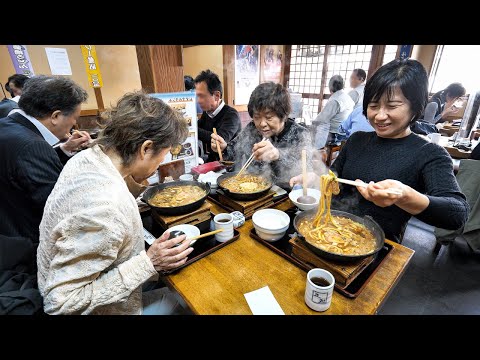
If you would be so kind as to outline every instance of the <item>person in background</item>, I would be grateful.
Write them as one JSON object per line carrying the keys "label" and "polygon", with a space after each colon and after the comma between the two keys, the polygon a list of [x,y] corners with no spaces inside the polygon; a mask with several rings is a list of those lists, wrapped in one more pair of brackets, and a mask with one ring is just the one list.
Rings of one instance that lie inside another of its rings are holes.
{"label": "person in background", "polygon": [[350,115],[354,107],[354,101],[344,92],[344,79],[339,75],[333,75],[329,82],[329,87],[331,95],[328,101],[323,109],[312,123],[315,127],[313,131],[315,131],[315,148],[320,149],[326,146],[327,144],[337,142],[345,138],[345,134],[340,132],[339,128],[341,123]]}
{"label": "person in background", "polygon": [[346,138],[350,137],[353,133],[359,131],[363,131],[370,132],[375,131],[373,127],[370,124],[368,120],[363,113],[363,107],[356,107],[352,112],[347,119],[342,122],[338,131],[346,134]]}
{"label": "person in background", "polygon": [[433,94],[429,102],[434,102],[438,104],[437,110],[435,114],[435,123],[441,123],[445,122],[448,116],[456,114],[461,108],[455,106],[455,102],[461,97],[465,95],[466,91],[465,87],[460,83],[453,83],[449,85],[445,89]]}
{"label": "person in background", "polygon": [[41,309],[41,298],[36,287],[36,251],[39,240],[39,227],[45,203],[57,180],[63,166],[60,156],[70,158],[65,152],[71,152],[90,140],[88,134],[74,134],[60,147],[51,147],[71,129],[80,115],[81,105],[87,98],[87,92],[67,77],[36,76],[26,81],[19,103],[19,108],[0,122],[0,301],[0,313],[16,313],[31,314]]}
{"label": "person in background", "polygon": [[[270,174],[274,183],[283,188],[289,188],[288,182],[291,176],[301,170],[301,150],[305,148],[307,152],[307,165],[311,170],[311,137],[308,129],[298,124],[293,119],[287,118],[291,111],[290,95],[287,89],[280,84],[266,82],[257,86],[251,94],[248,105],[248,111],[253,120],[247,124],[240,134],[227,144],[223,136],[211,134],[211,146],[214,152],[222,151],[226,160],[235,160],[235,169],[239,170],[253,152],[255,159],[249,167],[247,171],[266,175]],[[220,151],[216,145],[216,139],[219,143]],[[264,137],[267,141],[261,141]]]}
{"label": "person in background", "polygon": [[366,76],[366,72],[362,69],[358,68],[353,70],[349,80],[350,82],[350,87],[353,89],[347,94],[351,97],[355,104],[354,108],[363,107],[363,97],[365,85]]}
{"label": "person in background", "polygon": [[[141,314],[144,304],[142,300],[142,285],[150,280],[157,280],[159,271],[172,269],[184,264],[193,249],[183,235],[169,240],[169,230],[156,239],[146,252],[141,218],[135,198],[129,191],[124,178],[131,176],[138,183],[155,173],[171,147],[184,141],[188,134],[187,122],[173,109],[162,101],[142,92],[125,94],[107,116],[109,123],[89,149],[81,152],[67,163],[46,203],[40,227],[40,242],[37,256],[39,289],[44,299],[44,311],[48,314]],[[155,290],[162,313],[175,313],[181,309],[174,295],[164,288]]]}
{"label": "person in background", "polygon": [[[185,75],[184,78],[185,90],[188,91],[195,91],[195,82],[193,78],[189,75]],[[196,108],[197,116],[202,114],[203,112],[203,111],[198,102],[198,99],[196,102]]]}
{"label": "person in background", "polygon": [[195,79],[195,89],[198,102],[203,111],[202,115],[198,122],[198,137],[202,142],[208,156],[205,160],[208,162],[218,160],[218,154],[212,150],[210,145],[213,128],[216,128],[217,134],[221,137],[228,143],[241,132],[241,123],[239,115],[236,109],[232,108],[223,101],[223,91],[219,76],[209,70],[201,72]]}
{"label": "person in background", "polygon": [[[425,139],[410,131],[410,124],[420,117],[428,101],[428,76],[422,64],[418,61],[409,59],[402,60],[396,59],[379,68],[368,81],[365,88],[363,111],[375,130],[374,132],[357,132],[351,135],[342,148],[331,169],[341,178],[352,180],[362,180],[368,184],[367,188],[340,184],[340,194],[332,197],[332,208],[349,212],[359,216],[371,216],[384,230],[386,238],[400,243],[408,221],[413,216],[430,225],[451,229],[458,229],[464,225],[468,217],[469,207],[465,196],[461,191],[455,177],[451,158],[444,148]],[[302,182],[302,174],[290,179],[291,184]],[[308,175],[307,183],[320,180],[313,173]],[[392,194],[385,191],[390,188],[399,189],[401,194]]]}
{"label": "person in background", "polygon": [[20,97],[22,93],[25,82],[30,78],[25,75],[21,74],[14,74],[8,78],[7,82],[5,86],[6,90],[11,94],[12,98],[12,100],[18,103]]}

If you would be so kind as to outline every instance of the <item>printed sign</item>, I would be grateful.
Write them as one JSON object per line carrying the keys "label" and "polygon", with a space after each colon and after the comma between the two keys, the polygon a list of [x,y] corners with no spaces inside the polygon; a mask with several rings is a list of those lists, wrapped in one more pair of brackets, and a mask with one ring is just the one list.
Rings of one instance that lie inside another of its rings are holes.
{"label": "printed sign", "polygon": [[90,87],[95,88],[99,88],[103,86],[103,83],[100,71],[99,64],[96,52],[96,49],[94,45],[80,45],[84,62],[86,67],[86,70],[88,77]]}
{"label": "printed sign", "polygon": [[171,148],[170,153],[166,155],[164,162],[162,164],[168,163],[176,160],[183,159],[185,163],[185,171],[186,173],[190,172],[191,168],[198,165],[198,145],[196,101],[196,96],[195,92],[187,91],[186,92],[170,93],[154,93],[150,95],[163,101],[177,111],[187,122],[189,126],[189,134],[187,138],[183,143]]}
{"label": "printed sign", "polygon": [[14,66],[15,70],[17,74],[22,74],[29,77],[33,76],[34,74],[33,68],[31,63],[27,49],[25,45],[7,45],[8,50]]}

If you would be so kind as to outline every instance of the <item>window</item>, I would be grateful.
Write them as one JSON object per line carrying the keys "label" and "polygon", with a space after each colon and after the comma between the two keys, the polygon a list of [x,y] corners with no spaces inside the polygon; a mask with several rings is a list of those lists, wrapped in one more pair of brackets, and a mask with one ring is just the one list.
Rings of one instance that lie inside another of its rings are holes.
{"label": "window", "polygon": [[372,45],[291,45],[290,72],[288,86],[293,92],[302,93],[304,119],[307,124],[316,117],[326,102],[329,94],[328,83],[329,79],[334,75],[340,75],[344,78],[345,84],[345,90],[349,92],[349,78],[352,71],[356,68],[361,68],[368,72],[372,53]]}
{"label": "window", "polygon": [[480,72],[477,70],[480,63],[480,45],[439,45],[437,48],[436,58],[434,62],[429,80],[430,88],[430,92],[434,93],[444,89],[450,84],[454,82],[460,82],[466,89],[467,94],[474,93],[480,89]]}
{"label": "window", "polygon": [[382,66],[387,63],[395,59],[398,49],[398,45],[386,45],[385,48],[384,55],[383,59]]}

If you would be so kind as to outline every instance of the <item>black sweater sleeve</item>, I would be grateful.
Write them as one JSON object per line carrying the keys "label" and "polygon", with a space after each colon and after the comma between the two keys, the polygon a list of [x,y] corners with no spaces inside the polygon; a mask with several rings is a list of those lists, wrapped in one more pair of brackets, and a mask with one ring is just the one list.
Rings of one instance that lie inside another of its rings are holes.
{"label": "black sweater sleeve", "polygon": [[[454,230],[459,228],[464,225],[468,217],[469,211],[469,207],[465,196],[461,191],[454,175],[452,162],[447,152],[441,148],[443,154],[434,156],[424,164],[421,172],[425,186],[427,196],[430,202],[427,208],[422,212],[415,216],[420,220],[433,226]],[[431,153],[435,153],[434,149],[437,145],[429,144],[432,149]]]}

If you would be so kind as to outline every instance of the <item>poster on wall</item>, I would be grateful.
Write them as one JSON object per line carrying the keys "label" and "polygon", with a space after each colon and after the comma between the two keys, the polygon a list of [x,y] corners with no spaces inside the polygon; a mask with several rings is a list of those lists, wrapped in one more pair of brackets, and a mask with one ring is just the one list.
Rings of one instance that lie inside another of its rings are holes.
{"label": "poster on wall", "polygon": [[168,93],[154,93],[149,95],[160,99],[177,111],[187,121],[189,128],[189,134],[186,140],[182,144],[172,147],[162,164],[165,164],[176,160],[183,159],[185,163],[185,171],[186,173],[190,172],[191,168],[198,165],[198,140],[196,101],[196,96],[195,92],[187,91],[186,92]]}
{"label": "poster on wall", "polygon": [[271,81],[277,83],[282,83],[282,72],[284,57],[284,45],[261,45],[261,82],[267,82]]}
{"label": "poster on wall", "polygon": [[235,45],[235,105],[243,105],[248,104],[250,96],[254,89],[258,86],[260,81],[259,68],[259,55],[260,45]]}
{"label": "poster on wall", "polygon": [[65,48],[54,48],[46,47],[45,49],[48,61],[51,71],[52,75],[72,75],[72,72],[68,56],[67,49]]}
{"label": "poster on wall", "polygon": [[101,88],[103,85],[98,59],[97,57],[95,45],[80,45],[84,62],[85,64],[90,87],[95,88]]}
{"label": "poster on wall", "polygon": [[30,77],[34,75],[34,71],[29,56],[27,49],[25,45],[7,45],[8,50],[17,75],[20,74]]}

